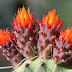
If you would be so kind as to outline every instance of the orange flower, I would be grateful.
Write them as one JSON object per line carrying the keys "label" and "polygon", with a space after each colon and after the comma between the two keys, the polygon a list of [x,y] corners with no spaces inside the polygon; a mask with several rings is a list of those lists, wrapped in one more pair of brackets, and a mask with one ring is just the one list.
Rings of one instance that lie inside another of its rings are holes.
{"label": "orange flower", "polygon": [[3,43],[9,42],[9,39],[11,39],[11,35],[9,31],[8,30],[7,28],[5,32],[5,29],[4,31],[0,29],[0,44]]}
{"label": "orange flower", "polygon": [[68,41],[69,43],[69,41],[72,42],[72,26],[69,30],[69,25],[66,31],[65,30],[61,30],[60,35],[60,36],[64,38],[64,40]]}
{"label": "orange flower", "polygon": [[62,18],[59,22],[59,15],[56,15],[56,10],[54,9],[51,13],[51,9],[49,12],[46,16],[46,18],[44,15],[42,21],[44,25],[45,23],[48,27],[48,24],[51,28],[53,25],[55,26],[60,24],[62,20]]}
{"label": "orange flower", "polygon": [[17,26],[25,26],[30,24],[31,25],[34,20],[34,16],[30,13],[30,9],[29,7],[27,12],[24,7],[24,5],[22,9],[18,9],[18,11],[16,17],[15,19],[14,17],[14,23],[13,24]]}

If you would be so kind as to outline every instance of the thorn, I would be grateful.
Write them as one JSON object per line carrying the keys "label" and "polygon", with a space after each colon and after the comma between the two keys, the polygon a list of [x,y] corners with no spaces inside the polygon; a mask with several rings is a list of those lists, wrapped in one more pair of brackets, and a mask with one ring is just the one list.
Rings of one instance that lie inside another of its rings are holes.
{"label": "thorn", "polygon": [[11,45],[14,46],[14,45],[13,41]]}
{"label": "thorn", "polygon": [[13,67],[13,64],[9,64],[12,65]]}
{"label": "thorn", "polygon": [[11,23],[11,24],[14,29],[14,24]]}
{"label": "thorn", "polygon": [[38,41],[38,38],[35,39]]}
{"label": "thorn", "polygon": [[17,41],[15,41],[15,44],[17,44]]}
{"label": "thorn", "polygon": [[62,45],[61,49],[63,50],[64,49]]}
{"label": "thorn", "polygon": [[48,40],[45,39],[44,41],[46,42]]}
{"label": "thorn", "polygon": [[69,51],[69,55],[70,53],[71,55],[72,51]]}
{"label": "thorn", "polygon": [[68,39],[65,41],[69,42],[69,39]]}
{"label": "thorn", "polygon": [[13,31],[18,32],[17,28],[16,30]]}
{"label": "thorn", "polygon": [[52,29],[50,29],[49,31],[51,34],[52,30]]}
{"label": "thorn", "polygon": [[33,41],[33,39],[34,38],[30,37],[30,40]]}
{"label": "thorn", "polygon": [[28,33],[30,30],[30,28],[28,28],[27,31]]}
{"label": "thorn", "polygon": [[7,50],[8,51],[10,51],[8,47]]}
{"label": "thorn", "polygon": [[58,42],[58,39],[56,37],[55,40],[56,41]]}
{"label": "thorn", "polygon": [[58,29],[62,26],[64,22],[61,22],[57,27]]}
{"label": "thorn", "polygon": [[13,59],[14,62],[15,60],[15,58],[11,58]]}
{"label": "thorn", "polygon": [[71,43],[70,44],[69,42],[68,47],[71,47]]}
{"label": "thorn", "polygon": [[15,32],[11,30],[11,33],[13,33]]}
{"label": "thorn", "polygon": [[64,42],[64,38],[62,38],[61,41]]}
{"label": "thorn", "polygon": [[71,55],[68,56],[71,57]]}
{"label": "thorn", "polygon": [[22,37],[25,38],[25,36]]}
{"label": "thorn", "polygon": [[40,32],[39,31],[39,29],[37,29],[33,32],[36,33]]}
{"label": "thorn", "polygon": [[16,36],[14,36],[14,40],[16,40]]}
{"label": "thorn", "polygon": [[7,54],[5,55],[8,57],[11,55]]}
{"label": "thorn", "polygon": [[44,62],[40,62],[42,63],[39,65],[43,66],[44,64]]}
{"label": "thorn", "polygon": [[5,41],[8,43],[6,44],[9,44],[9,40]]}
{"label": "thorn", "polygon": [[63,58],[62,62],[65,63],[66,62]]}
{"label": "thorn", "polygon": [[57,57],[58,59],[58,56],[54,55],[56,59]]}
{"label": "thorn", "polygon": [[44,26],[41,22],[41,27],[43,27]]}
{"label": "thorn", "polygon": [[62,53],[62,57],[63,56],[66,54]]}
{"label": "thorn", "polygon": [[53,40],[54,38],[56,42],[57,41],[58,43],[58,39],[55,37],[57,36],[53,36]]}
{"label": "thorn", "polygon": [[9,61],[9,59],[7,58],[4,60]]}
{"label": "thorn", "polygon": [[17,56],[19,56],[21,54],[18,52]]}
{"label": "thorn", "polygon": [[57,38],[55,37],[57,36],[53,36],[53,39]]}
{"label": "thorn", "polygon": [[59,48],[55,46],[52,46],[54,47],[52,48],[57,50]]}
{"label": "thorn", "polygon": [[30,26],[32,26],[32,20],[30,20]]}
{"label": "thorn", "polygon": [[41,35],[43,35],[43,32],[41,32]]}
{"label": "thorn", "polygon": [[21,39],[19,42],[22,43]]}
{"label": "thorn", "polygon": [[4,55],[4,53],[1,53],[1,55]]}
{"label": "thorn", "polygon": [[11,50],[12,53],[14,53],[14,50]]}
{"label": "thorn", "polygon": [[37,25],[37,22],[34,22],[35,26]]}
{"label": "thorn", "polygon": [[27,63],[25,66],[26,67],[28,67],[30,64]]}
{"label": "thorn", "polygon": [[3,47],[4,47],[2,43],[1,45]]}

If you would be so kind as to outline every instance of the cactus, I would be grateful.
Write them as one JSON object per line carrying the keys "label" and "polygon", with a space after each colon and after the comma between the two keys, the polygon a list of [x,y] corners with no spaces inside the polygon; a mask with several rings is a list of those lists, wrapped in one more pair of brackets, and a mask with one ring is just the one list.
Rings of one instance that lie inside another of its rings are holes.
{"label": "cactus", "polygon": [[3,31],[4,30],[0,30],[0,46],[1,54],[5,56],[7,58],[4,60],[8,60],[9,61],[15,66],[22,60],[20,55],[18,51],[16,49],[14,43],[15,45],[15,41],[13,35],[11,34],[10,33],[7,28],[5,32],[5,30]]}
{"label": "cactus", "polygon": [[63,24],[62,19],[59,21],[58,20],[59,15],[56,15],[56,10],[51,11],[53,12],[49,11],[49,13],[45,16],[47,17],[43,16],[42,22],[40,21],[38,21],[40,27],[40,31],[37,33],[39,33],[39,37],[37,45],[38,49],[39,56],[40,58],[44,58],[48,56],[50,52],[52,45],[54,41],[54,38],[56,40],[55,36],[58,37],[59,37],[59,32],[60,34],[59,29],[62,25]]}
{"label": "cactus", "polygon": [[[2,53],[1,54],[5,56],[7,58],[6,60],[10,61],[13,65],[14,66],[13,71],[14,72],[72,72],[72,55],[71,57],[72,49],[72,36],[71,31],[72,33],[72,27],[70,30],[68,25],[68,29],[66,31],[62,29],[61,31],[59,30],[63,23],[61,18],[60,22],[59,19],[59,15],[56,15],[56,11],[55,8],[52,12],[51,9],[46,16],[44,15],[43,14],[42,22],[38,20],[36,22],[34,19],[34,15],[30,13],[30,6],[27,11],[25,10],[24,5],[22,9],[18,9],[18,11],[16,17],[13,17],[14,21],[11,25],[15,29],[11,31],[11,34],[7,29],[3,31],[4,30],[0,30],[0,49]],[[36,25],[39,25],[39,29],[36,29]],[[22,61],[21,54],[25,57],[24,58]]]}
{"label": "cactus", "polygon": [[60,33],[60,35],[58,41],[55,41],[56,45],[57,46],[53,46],[53,59],[55,63],[60,64],[58,63],[69,61],[69,58],[71,58],[72,48],[71,44],[72,45],[71,41],[72,43],[71,37],[72,39],[71,31],[72,33],[72,28],[70,29],[69,30],[69,25],[66,31],[62,29]]}

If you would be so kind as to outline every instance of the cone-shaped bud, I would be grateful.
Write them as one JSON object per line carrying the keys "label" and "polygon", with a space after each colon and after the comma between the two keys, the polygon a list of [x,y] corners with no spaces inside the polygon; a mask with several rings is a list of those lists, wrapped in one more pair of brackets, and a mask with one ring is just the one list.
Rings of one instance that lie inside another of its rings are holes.
{"label": "cone-shaped bud", "polygon": [[[5,29],[4,31],[0,29],[0,46],[1,54],[5,56],[7,59],[6,60],[10,61],[15,67],[21,60],[21,59],[20,55],[17,54],[19,54],[14,45],[15,43],[14,38],[13,40],[13,35],[11,34],[10,33],[7,28],[5,32]],[[12,42],[11,43],[11,41],[12,41]]]}
{"label": "cone-shaped bud", "polygon": [[12,25],[14,28],[14,33],[17,39],[17,44],[18,48],[20,51],[21,52],[22,52],[24,56],[28,59],[30,59],[35,56],[36,52],[35,54],[36,42],[34,30],[35,28],[34,16],[30,13],[30,9],[29,7],[27,12],[24,7],[24,5],[22,9],[18,9],[18,11],[16,17],[15,19],[14,17],[14,21]]}
{"label": "cone-shaped bud", "polygon": [[66,31],[65,30],[61,30],[60,34],[63,39],[64,37],[64,40],[68,42],[72,42],[72,26],[69,30],[69,25]]}
{"label": "cone-shaped bud", "polygon": [[[52,44],[54,40],[54,38],[57,40],[55,37],[56,36],[57,37],[59,37],[60,33],[59,29],[62,25],[63,24],[62,19],[59,21],[59,15],[56,15],[56,10],[53,10],[51,13],[51,9],[48,14],[45,16],[47,17],[43,16],[42,22],[38,20],[39,21],[37,21],[40,27],[40,31],[38,32],[39,34],[38,44],[37,42],[38,45],[37,45],[39,56],[42,58],[44,58],[48,56],[50,52],[52,45]],[[54,35],[55,35],[55,36],[54,36]]]}
{"label": "cone-shaped bud", "polygon": [[[71,47],[72,43],[72,28],[69,29],[69,25],[66,31],[62,29],[60,33],[60,35],[58,41],[55,40],[57,49],[55,48],[53,48],[53,57],[54,63],[59,64],[63,62],[69,61],[68,60],[68,58],[71,57],[72,49],[72,45]],[[57,57],[56,58],[56,56],[57,56]]]}

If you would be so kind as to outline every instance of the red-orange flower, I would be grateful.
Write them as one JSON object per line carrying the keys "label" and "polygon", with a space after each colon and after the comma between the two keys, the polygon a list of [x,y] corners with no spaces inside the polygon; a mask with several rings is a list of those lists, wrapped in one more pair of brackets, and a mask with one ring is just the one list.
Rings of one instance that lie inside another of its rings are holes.
{"label": "red-orange flower", "polygon": [[72,42],[72,26],[69,30],[69,25],[66,31],[65,30],[61,30],[60,35],[60,36],[64,38],[64,40]]}
{"label": "red-orange flower", "polygon": [[30,8],[28,8],[27,12],[26,9],[25,10],[24,5],[22,9],[18,9],[18,11],[16,17],[15,19],[14,17],[14,21],[13,24],[17,26],[25,26],[30,24],[31,26],[33,21],[34,21],[34,17],[30,12]]}
{"label": "red-orange flower", "polygon": [[47,24],[45,25],[52,27],[54,25],[55,26],[60,24],[62,20],[62,18],[59,22],[59,15],[60,14],[56,15],[56,10],[54,9],[51,13],[51,9],[49,12],[46,16],[46,18],[44,15],[42,20],[43,24]]}
{"label": "red-orange flower", "polygon": [[5,29],[4,31],[0,29],[0,44],[3,43],[9,42],[9,39],[11,39],[11,35],[9,31],[8,30],[7,28],[5,32]]}

